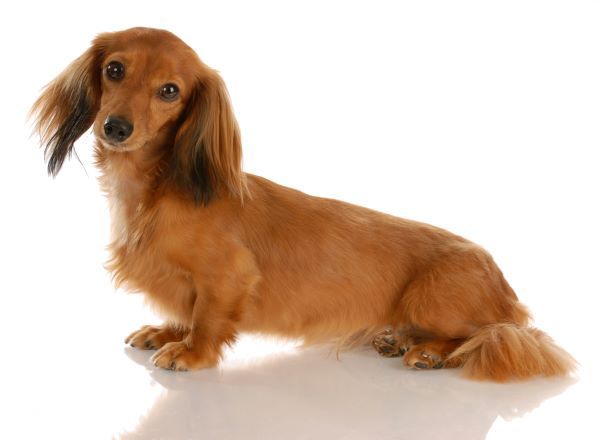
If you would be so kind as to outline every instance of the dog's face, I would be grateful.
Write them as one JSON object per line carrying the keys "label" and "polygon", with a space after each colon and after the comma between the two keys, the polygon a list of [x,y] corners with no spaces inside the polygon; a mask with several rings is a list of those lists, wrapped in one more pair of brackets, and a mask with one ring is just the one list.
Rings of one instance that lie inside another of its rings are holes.
{"label": "dog's face", "polygon": [[99,107],[93,126],[93,132],[103,147],[118,152],[129,151],[153,144],[163,143],[173,136],[180,118],[199,78],[193,74],[201,70],[193,51],[169,33],[147,35],[143,37],[130,35],[134,30],[117,35],[105,49],[100,63],[101,74],[100,81],[101,95]]}
{"label": "dog's face", "polygon": [[56,175],[67,157],[71,154],[75,141],[92,126],[100,148],[108,152],[127,154],[140,151],[142,156],[159,159],[169,167],[159,166],[164,181],[174,181],[180,190],[191,194],[196,201],[206,204],[221,186],[240,198],[245,191],[245,179],[241,169],[241,145],[239,131],[224,83],[217,72],[205,65],[191,48],[170,32],[146,28],[134,28],[125,31],[101,34],[92,42],[92,46],[48,85],[32,109],[37,118],[37,126],[46,149],[49,174]]}

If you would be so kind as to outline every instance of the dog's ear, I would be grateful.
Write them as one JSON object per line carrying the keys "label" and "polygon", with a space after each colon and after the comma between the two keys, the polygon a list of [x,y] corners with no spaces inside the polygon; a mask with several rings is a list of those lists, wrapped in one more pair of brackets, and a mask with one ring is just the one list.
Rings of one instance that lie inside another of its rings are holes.
{"label": "dog's ear", "polygon": [[48,162],[48,173],[54,177],[59,172],[66,157],[71,155],[75,141],[89,129],[93,122],[99,107],[101,70],[100,64],[102,54],[103,40],[106,40],[106,35],[101,35],[95,40],[90,48],[74,61],[56,78],[46,86],[41,95],[32,107],[30,115],[35,117],[35,128],[39,133],[42,143],[45,147],[45,156]]}
{"label": "dog's ear", "polygon": [[214,70],[207,70],[198,81],[188,100],[186,107],[182,115],[174,144],[173,170],[175,179],[184,190],[190,192],[196,202],[206,205],[221,187],[242,201],[247,190],[245,176],[241,168],[242,154],[239,128],[233,112],[227,90],[221,78]]}

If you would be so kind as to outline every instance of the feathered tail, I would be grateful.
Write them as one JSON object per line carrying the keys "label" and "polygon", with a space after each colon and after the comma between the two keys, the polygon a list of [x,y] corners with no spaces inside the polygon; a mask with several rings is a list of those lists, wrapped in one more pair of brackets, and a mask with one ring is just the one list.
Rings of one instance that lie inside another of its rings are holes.
{"label": "feathered tail", "polygon": [[537,376],[560,376],[570,374],[576,367],[577,363],[573,357],[564,350],[556,345],[552,339],[545,333],[533,327],[526,327],[513,324],[494,324],[483,327],[476,332],[450,355],[447,360],[462,364],[464,373],[468,378],[501,382],[515,379],[520,380]]}

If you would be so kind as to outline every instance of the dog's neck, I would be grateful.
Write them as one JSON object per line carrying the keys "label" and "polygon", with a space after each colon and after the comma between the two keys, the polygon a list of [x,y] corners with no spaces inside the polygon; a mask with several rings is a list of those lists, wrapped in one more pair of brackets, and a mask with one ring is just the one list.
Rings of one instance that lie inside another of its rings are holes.
{"label": "dog's neck", "polygon": [[125,152],[118,152],[107,150],[98,142],[96,146],[96,156],[97,164],[101,171],[100,182],[102,189],[108,197],[111,214],[113,239],[116,243],[125,244],[131,225],[141,213],[151,207],[158,191],[163,172],[166,165],[164,158],[148,149],[141,148],[137,150]]}
{"label": "dog's neck", "polygon": [[144,201],[147,196],[148,191],[155,189],[160,171],[163,167],[161,165],[161,157],[142,148],[133,151],[121,152],[110,151],[97,144],[96,151],[96,158],[103,175],[101,179],[104,189],[109,197],[115,197],[128,204],[137,204]]}

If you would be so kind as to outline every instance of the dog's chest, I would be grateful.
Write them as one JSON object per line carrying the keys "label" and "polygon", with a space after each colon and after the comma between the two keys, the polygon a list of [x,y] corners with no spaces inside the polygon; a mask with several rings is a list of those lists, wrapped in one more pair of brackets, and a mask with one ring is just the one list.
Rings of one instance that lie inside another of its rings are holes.
{"label": "dog's chest", "polygon": [[195,296],[193,284],[190,274],[169,257],[164,244],[162,229],[156,218],[156,213],[140,203],[133,209],[117,197],[111,200],[111,208],[113,241],[109,247],[112,256],[107,268],[111,271],[116,282],[123,285],[127,290],[144,293],[148,302],[152,305],[153,309],[165,318],[184,326],[191,325],[192,304]]}
{"label": "dog's chest", "polygon": [[142,194],[143,189],[140,184],[134,179],[106,174],[103,185],[108,197],[109,206],[111,221],[111,242],[118,246],[125,245],[130,241],[133,230],[134,223],[139,219],[143,209]]}
{"label": "dog's chest", "polygon": [[112,246],[127,246],[129,226],[128,227],[127,209],[126,205],[116,197],[109,197],[109,205],[111,224],[111,240]]}
{"label": "dog's chest", "polygon": [[107,266],[112,271],[117,282],[126,282],[130,288],[137,290],[144,289],[144,284],[148,284],[156,273],[165,265],[164,259],[159,249],[153,245],[156,223],[156,215],[145,200],[144,193],[144,188],[140,179],[130,177],[120,169],[118,173],[112,168],[107,168],[100,181],[108,199],[111,221],[111,241],[109,247],[111,258]]}

